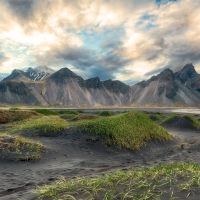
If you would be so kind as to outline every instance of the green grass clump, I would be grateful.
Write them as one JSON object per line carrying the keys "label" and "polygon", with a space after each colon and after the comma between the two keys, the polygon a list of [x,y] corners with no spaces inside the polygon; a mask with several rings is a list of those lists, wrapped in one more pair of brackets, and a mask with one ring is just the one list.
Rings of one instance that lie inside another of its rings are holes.
{"label": "green grass clump", "polygon": [[105,111],[107,110],[103,111],[99,111],[98,114],[100,116],[112,116],[113,114],[113,112],[109,111]]}
{"label": "green grass clump", "polygon": [[8,156],[10,155],[12,159],[16,161],[21,160],[35,160],[40,159],[42,151],[45,149],[44,145],[40,142],[38,142],[31,140],[27,138],[22,137],[18,135],[16,136],[5,134],[0,134],[0,156],[2,153],[6,156]]}
{"label": "green grass clump", "polygon": [[163,124],[164,124],[174,120],[177,118],[184,118],[188,120],[189,122],[190,120],[191,126],[192,126],[198,129],[200,129],[200,123],[195,117],[188,115],[173,114],[171,115],[160,123]]}
{"label": "green grass clump", "polygon": [[62,119],[58,116],[42,116],[38,118],[33,118],[19,122],[15,127],[10,130],[10,132],[27,131],[31,132],[32,133],[45,133],[49,132],[54,133],[61,131],[65,129],[68,129],[69,127],[68,123],[63,119]]}
{"label": "green grass clump", "polygon": [[78,113],[84,113],[84,110],[77,110]]}
{"label": "green grass clump", "polygon": [[193,126],[198,129],[200,129],[200,125],[199,121],[195,118],[189,115],[184,115],[183,117],[187,119],[191,122],[192,126]]}
{"label": "green grass clump", "polygon": [[57,115],[57,113],[48,109],[30,109],[36,112],[47,116],[50,115]]}
{"label": "green grass clump", "polygon": [[34,111],[18,110],[0,110],[0,124],[11,123],[9,122],[19,121],[30,118],[36,116],[40,116],[39,114]]}
{"label": "green grass clump", "polygon": [[62,117],[60,118],[67,119],[68,120],[73,119],[77,117],[77,115],[73,114],[63,114],[59,116]]}
{"label": "green grass clump", "polygon": [[185,199],[199,189],[200,185],[200,169],[197,164],[179,163],[172,163],[174,164],[161,165],[150,167],[130,170],[126,171],[118,171],[113,173],[109,173],[101,176],[101,175],[91,178],[82,177],[74,179],[68,181],[64,179],[51,184],[52,185],[46,185],[37,188],[37,194],[39,195],[39,199],[45,199],[49,197],[52,199],[69,199],[73,200],[78,199],[97,199],[112,200],[119,199],[128,200],[132,200],[171,199]]}
{"label": "green grass clump", "polygon": [[78,111],[72,110],[58,110],[60,111],[55,111],[56,113],[61,114],[72,114],[77,115],[80,113]]}
{"label": "green grass clump", "polygon": [[145,115],[140,112],[136,111],[132,111],[122,115],[117,115],[105,118],[101,118],[93,120],[81,121],[76,124],[77,128],[81,131],[87,132],[92,134],[99,135],[106,137],[108,142],[116,144],[119,148],[124,147],[130,149],[138,149],[142,146],[146,144],[146,142],[150,140],[165,141],[171,140],[172,136],[163,128],[155,123],[151,120]]}
{"label": "green grass clump", "polygon": [[78,116],[74,118],[74,121],[88,120],[93,120],[101,118],[100,117],[100,116],[89,114],[82,114],[78,115]]}
{"label": "green grass clump", "polygon": [[15,107],[11,107],[9,110],[11,111],[20,110],[20,108]]}
{"label": "green grass clump", "polygon": [[81,114],[77,115],[73,114],[63,114],[59,116],[62,118],[68,120],[76,121],[87,120],[93,120],[99,118],[100,118],[100,116],[88,114]]}
{"label": "green grass clump", "polygon": [[155,121],[163,121],[164,120],[164,116],[163,115],[159,113],[160,114],[152,114],[148,117],[152,120]]}
{"label": "green grass clump", "polygon": [[171,115],[167,117],[167,118],[162,120],[161,124],[168,122],[178,117],[180,117],[180,114],[171,114]]}

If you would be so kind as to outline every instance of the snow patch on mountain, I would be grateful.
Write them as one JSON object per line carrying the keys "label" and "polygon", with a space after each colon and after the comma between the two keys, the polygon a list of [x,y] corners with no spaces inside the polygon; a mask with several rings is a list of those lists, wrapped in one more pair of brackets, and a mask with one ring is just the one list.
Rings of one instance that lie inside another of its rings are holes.
{"label": "snow patch on mountain", "polygon": [[40,67],[32,68],[28,68],[26,71],[26,76],[32,80],[37,81],[38,81],[42,80],[46,78],[54,73],[55,73],[55,71],[45,66],[38,66]]}

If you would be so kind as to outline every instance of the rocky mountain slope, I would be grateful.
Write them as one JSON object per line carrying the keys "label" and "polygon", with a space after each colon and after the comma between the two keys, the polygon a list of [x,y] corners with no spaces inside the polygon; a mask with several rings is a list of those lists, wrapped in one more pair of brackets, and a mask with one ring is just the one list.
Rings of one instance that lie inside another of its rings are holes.
{"label": "rocky mountain slope", "polygon": [[38,81],[42,80],[46,78],[55,72],[51,69],[45,66],[40,66],[36,68],[29,68],[24,72],[25,71],[15,69],[11,74],[12,75],[10,75],[4,79],[3,80],[3,81],[16,80],[27,80],[25,81],[31,80]]}
{"label": "rocky mountain slope", "polygon": [[162,72],[156,76],[152,76],[149,80],[140,82],[135,85],[131,87],[131,96],[130,103],[134,102],[133,103],[137,105],[147,105],[145,104],[154,105],[166,106],[183,105],[187,105],[194,106],[200,104],[200,94],[197,90],[198,86],[194,84],[194,80],[199,79],[199,76],[196,72],[192,64],[187,64],[181,71],[174,73],[171,69],[166,69]]}
{"label": "rocky mountain slope", "polygon": [[130,90],[130,86],[127,85],[119,81],[115,81],[109,80],[105,81],[101,81],[98,77],[85,80],[67,68],[63,68],[49,76],[39,81],[32,80],[27,76],[26,72],[18,70],[13,70],[10,76],[4,79],[0,84],[0,102],[13,103],[28,104],[51,105],[57,105],[84,106],[109,105],[125,105],[129,96]]}
{"label": "rocky mountain slope", "polygon": [[32,80],[37,81],[42,80],[54,73],[55,71],[45,66],[40,66],[36,68],[28,68],[28,70],[26,72],[26,76]]}
{"label": "rocky mountain slope", "polygon": [[175,73],[171,69],[166,69],[156,76],[152,76],[149,80],[140,82],[131,87],[119,81],[108,80],[104,81],[100,81],[99,77],[97,77],[85,80],[67,68],[63,68],[56,72],[46,67],[40,67],[34,69],[30,68],[26,71],[19,70],[15,70],[6,78],[0,83],[0,102],[4,103],[27,104],[50,105],[84,106],[95,106],[100,105],[107,106],[111,106],[115,105],[119,106],[142,105],[154,105],[165,106],[184,105],[195,106],[200,104],[200,75],[195,70],[193,64],[187,64],[183,69]]}

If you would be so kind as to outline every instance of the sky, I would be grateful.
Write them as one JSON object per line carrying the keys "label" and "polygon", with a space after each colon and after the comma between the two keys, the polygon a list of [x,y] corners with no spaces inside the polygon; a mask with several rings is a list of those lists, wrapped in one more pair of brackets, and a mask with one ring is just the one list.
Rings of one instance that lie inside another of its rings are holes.
{"label": "sky", "polygon": [[197,71],[200,72],[200,0],[0,0],[0,79],[8,75],[14,69],[25,69],[31,67],[36,67],[45,65],[55,70],[65,67],[67,67],[85,79],[99,76],[101,80],[113,79],[119,80],[131,85],[139,81],[145,80],[167,68],[177,71],[181,69],[186,63],[193,63]]}

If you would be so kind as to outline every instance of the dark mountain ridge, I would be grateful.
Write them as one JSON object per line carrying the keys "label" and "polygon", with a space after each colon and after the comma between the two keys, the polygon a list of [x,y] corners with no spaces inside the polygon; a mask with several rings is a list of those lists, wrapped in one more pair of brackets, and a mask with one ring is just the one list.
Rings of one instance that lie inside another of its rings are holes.
{"label": "dark mountain ridge", "polygon": [[3,81],[22,80],[31,81],[31,80],[35,81],[39,81],[44,79],[48,77],[55,72],[51,69],[45,66],[40,66],[36,68],[29,68],[25,71],[20,70],[16,69],[14,69],[10,75],[2,80]]}
{"label": "dark mountain ridge", "polygon": [[199,88],[198,83],[195,84],[194,81],[200,80],[200,76],[195,70],[193,64],[188,64],[183,67],[183,69],[175,73],[170,69],[166,69],[157,75],[156,76],[152,76],[149,80],[140,82],[135,85],[131,87],[132,91],[131,100],[129,100],[137,105],[141,105],[152,104],[162,106],[171,106],[179,104],[192,106],[199,105],[200,101],[200,94],[197,89]]}
{"label": "dark mountain ridge", "polygon": [[157,75],[151,77],[149,80],[140,82],[131,87],[118,80],[109,80],[101,81],[99,77],[92,78],[85,80],[67,68],[62,68],[56,72],[44,66],[37,69],[30,68],[25,72],[21,70],[15,70],[6,78],[0,83],[0,102],[5,103],[35,104],[46,105],[55,105],[55,104],[71,106],[95,106],[99,105],[108,106],[118,105],[119,106],[144,105],[173,106],[179,104],[193,106],[200,105],[200,75],[195,70],[194,66],[191,64],[187,64],[179,71],[174,73],[171,69],[166,69]]}
{"label": "dark mountain ridge", "polygon": [[186,65],[185,65],[182,70],[178,71],[179,72],[174,73],[174,75],[176,79],[181,81],[184,85],[187,81],[189,81],[197,77],[198,75],[193,65],[191,63]]}

